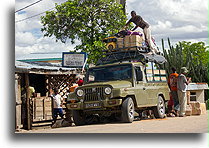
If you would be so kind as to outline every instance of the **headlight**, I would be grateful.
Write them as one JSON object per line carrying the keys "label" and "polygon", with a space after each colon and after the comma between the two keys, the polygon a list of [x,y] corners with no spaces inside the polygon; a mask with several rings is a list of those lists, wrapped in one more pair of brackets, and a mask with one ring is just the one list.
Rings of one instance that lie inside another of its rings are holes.
{"label": "headlight", "polygon": [[105,93],[108,95],[111,94],[112,91],[110,87],[106,87],[105,89]]}
{"label": "headlight", "polygon": [[84,91],[80,89],[78,91],[77,89],[77,94],[80,98],[81,97],[84,95]]}

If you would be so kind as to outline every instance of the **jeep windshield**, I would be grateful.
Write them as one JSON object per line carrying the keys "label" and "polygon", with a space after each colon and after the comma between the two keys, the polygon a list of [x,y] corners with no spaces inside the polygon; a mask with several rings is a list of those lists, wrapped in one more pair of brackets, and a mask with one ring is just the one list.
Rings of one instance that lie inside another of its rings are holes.
{"label": "jeep windshield", "polygon": [[125,64],[121,65],[123,64],[119,65],[109,66],[94,68],[90,68],[86,76],[86,81],[87,83],[98,82],[110,81],[123,80],[127,80],[131,78],[132,78],[132,68],[131,64]]}

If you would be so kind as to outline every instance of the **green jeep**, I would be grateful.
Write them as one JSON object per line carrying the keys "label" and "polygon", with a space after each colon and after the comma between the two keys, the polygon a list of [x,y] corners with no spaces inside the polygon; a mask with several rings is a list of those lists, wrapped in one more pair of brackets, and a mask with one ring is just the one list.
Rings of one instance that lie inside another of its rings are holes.
{"label": "green jeep", "polygon": [[[102,118],[105,117],[113,117],[117,119],[121,119],[123,122],[127,122],[131,123],[134,119],[134,113],[136,112],[140,115],[143,111],[149,109],[153,110],[153,112],[156,118],[165,118],[165,102],[169,100],[169,89],[166,80],[165,75],[163,76],[158,74],[156,75],[149,75],[146,70],[146,66],[140,62],[129,62],[123,63],[108,64],[91,68],[87,72],[85,77],[85,81],[84,85],[77,88],[74,92],[69,94],[66,105],[68,109],[72,110],[73,118],[75,125],[83,125],[88,124],[87,122],[94,114]],[[154,77],[159,77],[161,79],[153,80]],[[159,71],[151,69],[152,72]]]}

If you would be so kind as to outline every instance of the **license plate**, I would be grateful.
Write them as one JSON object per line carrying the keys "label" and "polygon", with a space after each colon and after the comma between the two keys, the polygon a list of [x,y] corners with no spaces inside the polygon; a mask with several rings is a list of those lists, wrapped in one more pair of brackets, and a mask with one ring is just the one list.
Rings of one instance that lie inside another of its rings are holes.
{"label": "license plate", "polygon": [[90,108],[99,107],[100,105],[100,103],[85,103],[85,108]]}

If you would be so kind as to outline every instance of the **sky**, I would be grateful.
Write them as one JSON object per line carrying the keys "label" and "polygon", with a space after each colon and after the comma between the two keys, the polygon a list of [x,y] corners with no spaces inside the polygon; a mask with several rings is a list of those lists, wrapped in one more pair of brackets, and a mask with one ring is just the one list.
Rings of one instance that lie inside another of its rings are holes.
{"label": "sky", "polygon": [[[166,45],[168,36],[169,37],[173,45],[180,41],[187,41],[196,42],[203,41],[208,45],[208,0],[143,0],[126,0],[126,11],[128,19],[131,17],[130,12],[134,9],[138,15],[142,16],[142,18],[150,24],[152,32],[152,36],[154,37],[159,48],[161,49],[161,40],[164,39]],[[16,13],[15,14],[15,57],[18,58],[26,54],[35,53],[60,52],[64,52],[72,50],[76,46],[70,43],[70,41],[66,43],[56,42],[54,37],[43,37],[43,34],[40,30],[42,26],[40,19],[40,15],[24,21],[18,22],[18,21],[31,16],[38,14],[55,7],[55,3],[59,4],[67,0],[42,0],[42,1],[34,5]],[[16,11],[39,0],[15,0],[15,10]]]}

